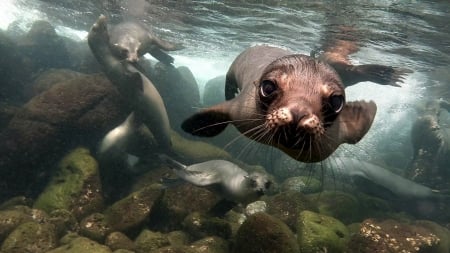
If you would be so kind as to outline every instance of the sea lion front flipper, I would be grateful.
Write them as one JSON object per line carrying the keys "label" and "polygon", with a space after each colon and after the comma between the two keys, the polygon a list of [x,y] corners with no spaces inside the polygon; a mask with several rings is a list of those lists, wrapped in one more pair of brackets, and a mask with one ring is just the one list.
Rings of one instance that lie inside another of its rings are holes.
{"label": "sea lion front flipper", "polygon": [[399,87],[401,86],[397,83],[402,83],[404,79],[404,75],[413,72],[407,69],[393,67],[389,66],[374,64],[367,64],[363,65],[358,65],[343,69],[335,68],[341,77],[344,84],[348,86],[358,83],[358,82],[369,81],[383,85],[389,85]]}
{"label": "sea lion front flipper", "polygon": [[153,44],[162,49],[166,51],[173,51],[180,50],[185,48],[182,44],[176,43],[172,43],[161,39],[157,37],[152,34],[149,35],[149,36]]}
{"label": "sea lion front flipper", "polygon": [[204,137],[212,137],[217,135],[221,133],[227,126],[231,121],[230,115],[226,112],[225,108],[227,107],[228,101],[223,103],[219,104],[203,110],[193,115],[184,121],[181,126],[183,130],[193,135]]}
{"label": "sea lion front flipper", "polygon": [[377,109],[376,104],[372,101],[368,102],[362,101],[356,101],[354,102],[348,102],[340,113],[336,123],[340,124],[339,125],[339,139],[340,143],[345,143],[354,144],[361,140],[363,136],[367,133],[371,126],[373,122]]}
{"label": "sea lion front flipper", "polygon": [[173,63],[174,62],[174,58],[160,49],[156,47],[150,50],[149,49],[149,53],[155,58],[161,62],[167,65],[169,65]]}

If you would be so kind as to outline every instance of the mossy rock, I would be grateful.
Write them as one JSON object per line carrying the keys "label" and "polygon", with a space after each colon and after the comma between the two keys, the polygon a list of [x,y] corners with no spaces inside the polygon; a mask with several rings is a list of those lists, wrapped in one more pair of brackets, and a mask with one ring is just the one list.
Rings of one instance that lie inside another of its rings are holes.
{"label": "mossy rock", "polygon": [[349,232],[345,225],[335,218],[309,211],[302,211],[299,216],[297,228],[297,236],[300,249],[302,253],[331,252],[345,252],[346,247],[349,240]]}
{"label": "mossy rock", "polygon": [[50,213],[49,222],[53,224],[55,227],[56,232],[58,236],[58,238],[68,232],[78,232],[79,228],[79,226],[78,222],[71,212],[68,211],[64,209],[58,209],[53,211]]}
{"label": "mossy rock", "polygon": [[135,251],[138,253],[146,253],[159,248],[160,248],[171,245],[166,235],[159,232],[155,232],[145,229],[141,231],[141,232],[135,241]]}
{"label": "mossy rock", "polygon": [[325,191],[320,193],[307,195],[310,201],[316,202],[318,207],[319,213],[325,215],[333,217],[337,219],[346,224],[361,221],[361,217],[360,204],[357,198],[350,194],[339,191]]}
{"label": "mossy rock", "polygon": [[32,221],[24,223],[17,227],[4,241],[0,250],[4,253],[17,253],[30,252],[37,253],[46,252],[56,247],[57,243],[56,233],[53,225],[46,223],[40,223]]}
{"label": "mossy rock", "polygon": [[206,237],[197,241],[193,242],[188,248],[192,249],[193,253],[204,253],[206,248],[208,253],[228,253],[229,251],[229,243],[224,239],[219,237],[213,236],[209,237]]}
{"label": "mossy rock", "polygon": [[113,230],[111,228],[105,220],[105,216],[101,213],[93,213],[83,219],[80,223],[80,235],[84,236],[92,240],[96,241],[100,243],[103,243],[108,233],[109,233]]}
{"label": "mossy rock", "polygon": [[77,237],[72,239],[68,242],[68,243],[64,245],[47,252],[45,253],[78,253],[85,252],[106,253],[111,253],[112,251],[106,246],[100,244],[87,238],[83,237]]}
{"label": "mossy rock", "polygon": [[281,192],[273,196],[269,196],[264,198],[267,204],[267,213],[271,214],[284,222],[295,232],[297,228],[297,222],[298,216],[303,210],[318,211],[316,204],[309,200],[305,195],[300,192],[294,191],[290,191]]}
{"label": "mossy rock", "polygon": [[101,187],[97,162],[90,154],[89,150],[85,148],[77,148],[71,152],[60,162],[58,171],[44,191],[39,196],[34,204],[34,207],[50,213],[54,210],[61,209],[65,209],[71,212],[79,219],[90,213],[101,210],[103,206],[103,199],[101,193]]}
{"label": "mossy rock", "polygon": [[9,234],[11,232],[21,224],[25,222],[32,221],[32,219],[30,216],[19,210],[3,210],[5,211],[0,211],[0,242],[4,240]]}
{"label": "mossy rock", "polygon": [[126,250],[133,251],[135,247],[133,241],[128,237],[124,234],[120,232],[113,232],[108,235],[105,241],[105,245],[109,247],[110,249],[115,250],[122,249]]}
{"label": "mossy rock", "polygon": [[207,236],[218,236],[224,238],[229,238],[231,235],[231,225],[224,220],[216,217],[211,217],[197,212],[193,212],[186,217],[182,223],[184,231],[185,231],[195,239],[199,239],[203,238]]}
{"label": "mossy rock", "polygon": [[242,224],[237,233],[235,246],[232,252],[237,253],[299,253],[299,246],[293,233],[285,223],[278,219],[265,213],[260,212],[251,216]]}
{"label": "mossy rock", "polygon": [[420,226],[429,230],[435,235],[439,238],[439,244],[435,247],[436,253],[439,253],[450,252],[450,233],[449,229],[445,228],[434,222],[425,220],[419,220],[414,223],[419,226]]}
{"label": "mossy rock", "polygon": [[131,229],[135,228],[142,224],[148,217],[148,216],[154,207],[155,202],[161,197],[162,191],[161,185],[154,184],[143,188],[136,192],[132,193],[126,197],[116,202],[104,212],[106,223],[114,230],[123,232],[127,232]]}

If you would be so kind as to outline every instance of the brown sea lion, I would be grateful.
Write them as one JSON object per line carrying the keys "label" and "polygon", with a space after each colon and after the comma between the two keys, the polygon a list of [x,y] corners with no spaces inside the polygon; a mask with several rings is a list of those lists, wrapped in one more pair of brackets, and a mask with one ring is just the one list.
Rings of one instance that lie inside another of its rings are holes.
{"label": "brown sea lion", "polygon": [[[362,74],[353,80],[351,73],[352,69],[333,67],[336,62],[331,61],[332,57],[325,57],[331,64],[319,59],[305,55],[295,54],[287,50],[275,47],[262,45],[249,48],[240,54],[232,64],[227,74],[225,93],[227,101],[203,110],[184,121],[181,128],[194,135],[210,137],[216,135],[224,130],[230,122],[243,134],[249,138],[261,143],[277,147],[298,161],[307,162],[313,162],[322,161],[333,153],[341,143],[355,144],[368,132],[377,110],[374,102],[359,101],[345,103],[345,87],[354,83],[364,80],[364,68],[361,68]],[[401,74],[388,76],[381,84],[391,84],[400,81]],[[342,82],[340,75],[345,76],[346,83]],[[384,70],[392,68],[385,66]],[[383,76],[383,70],[379,75]]]}
{"label": "brown sea lion", "polygon": [[172,51],[181,49],[184,47],[179,44],[175,44],[158,38],[149,28],[136,21],[126,21],[112,26],[111,27],[109,32],[110,36],[110,44],[112,52],[121,59],[125,59],[130,62],[137,62],[140,57],[147,53],[149,53],[158,60],[165,64],[170,64],[174,62],[174,58],[161,50]]}
{"label": "brown sea lion", "polygon": [[[160,147],[168,153],[172,150],[170,131],[171,129],[167,113],[164,103],[159,93],[150,80],[136,69],[130,62],[120,60],[111,52],[106,21],[106,17],[102,15],[92,27],[88,35],[88,43],[92,52],[102,67],[107,77],[117,88],[131,107],[133,114],[129,116],[130,122],[126,121],[116,129],[111,132],[112,135],[107,134],[107,147],[113,146],[112,142],[121,142],[121,136],[128,136],[128,133],[123,133],[123,131],[132,131],[142,124],[148,127],[154,136]],[[113,134],[117,132],[121,134]]]}

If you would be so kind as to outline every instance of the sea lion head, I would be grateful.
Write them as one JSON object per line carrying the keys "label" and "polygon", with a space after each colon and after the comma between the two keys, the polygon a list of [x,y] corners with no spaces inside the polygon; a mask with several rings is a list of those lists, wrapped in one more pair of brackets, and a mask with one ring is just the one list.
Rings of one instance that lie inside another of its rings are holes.
{"label": "sea lion head", "polygon": [[259,197],[265,194],[270,188],[272,184],[271,180],[269,178],[266,174],[257,172],[253,172],[246,176],[245,175],[246,182],[246,186],[252,192],[256,193],[257,197]]}
{"label": "sea lion head", "polygon": [[320,160],[326,144],[333,137],[326,133],[345,106],[345,90],[340,78],[332,67],[325,63],[305,55],[290,55],[278,59],[267,66],[260,78],[255,84],[256,88],[257,105],[259,109],[265,116],[266,139],[268,144],[278,147],[283,150],[293,152],[307,156],[312,160]]}
{"label": "sea lion head", "polygon": [[111,48],[113,53],[120,59],[125,59],[130,62],[137,62],[139,58],[140,52],[141,42],[132,36],[123,36],[117,41],[113,41],[112,46]]}
{"label": "sea lion head", "polygon": [[355,144],[365,135],[370,128],[376,113],[376,106],[374,102],[357,101],[353,102],[346,102],[344,86],[337,72],[327,63],[305,55],[294,54],[279,58],[268,64],[253,83],[242,85],[254,85],[250,92],[242,92],[236,97],[230,100],[203,110],[184,121],[181,128],[192,134],[202,136],[214,136],[220,133],[228,123],[234,124],[239,131],[249,138],[264,144],[270,145],[278,148],[296,160],[304,162],[318,162],[327,158],[343,143]]}

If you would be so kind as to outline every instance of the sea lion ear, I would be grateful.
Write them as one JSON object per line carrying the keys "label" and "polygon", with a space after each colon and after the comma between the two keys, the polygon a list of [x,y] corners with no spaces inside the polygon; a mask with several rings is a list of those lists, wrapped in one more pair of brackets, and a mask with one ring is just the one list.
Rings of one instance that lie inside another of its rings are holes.
{"label": "sea lion ear", "polygon": [[376,104],[372,101],[368,102],[362,101],[356,101],[354,102],[348,102],[343,109],[339,115],[338,119],[339,123],[339,132],[340,140],[344,143],[354,144],[361,140],[370,128],[373,122],[376,112],[377,108]]}
{"label": "sea lion ear", "polygon": [[231,119],[229,115],[223,108],[222,104],[220,104],[206,109],[193,115],[184,121],[181,126],[183,130],[193,135],[204,137],[212,137],[217,135],[223,131],[227,126],[230,122]]}

